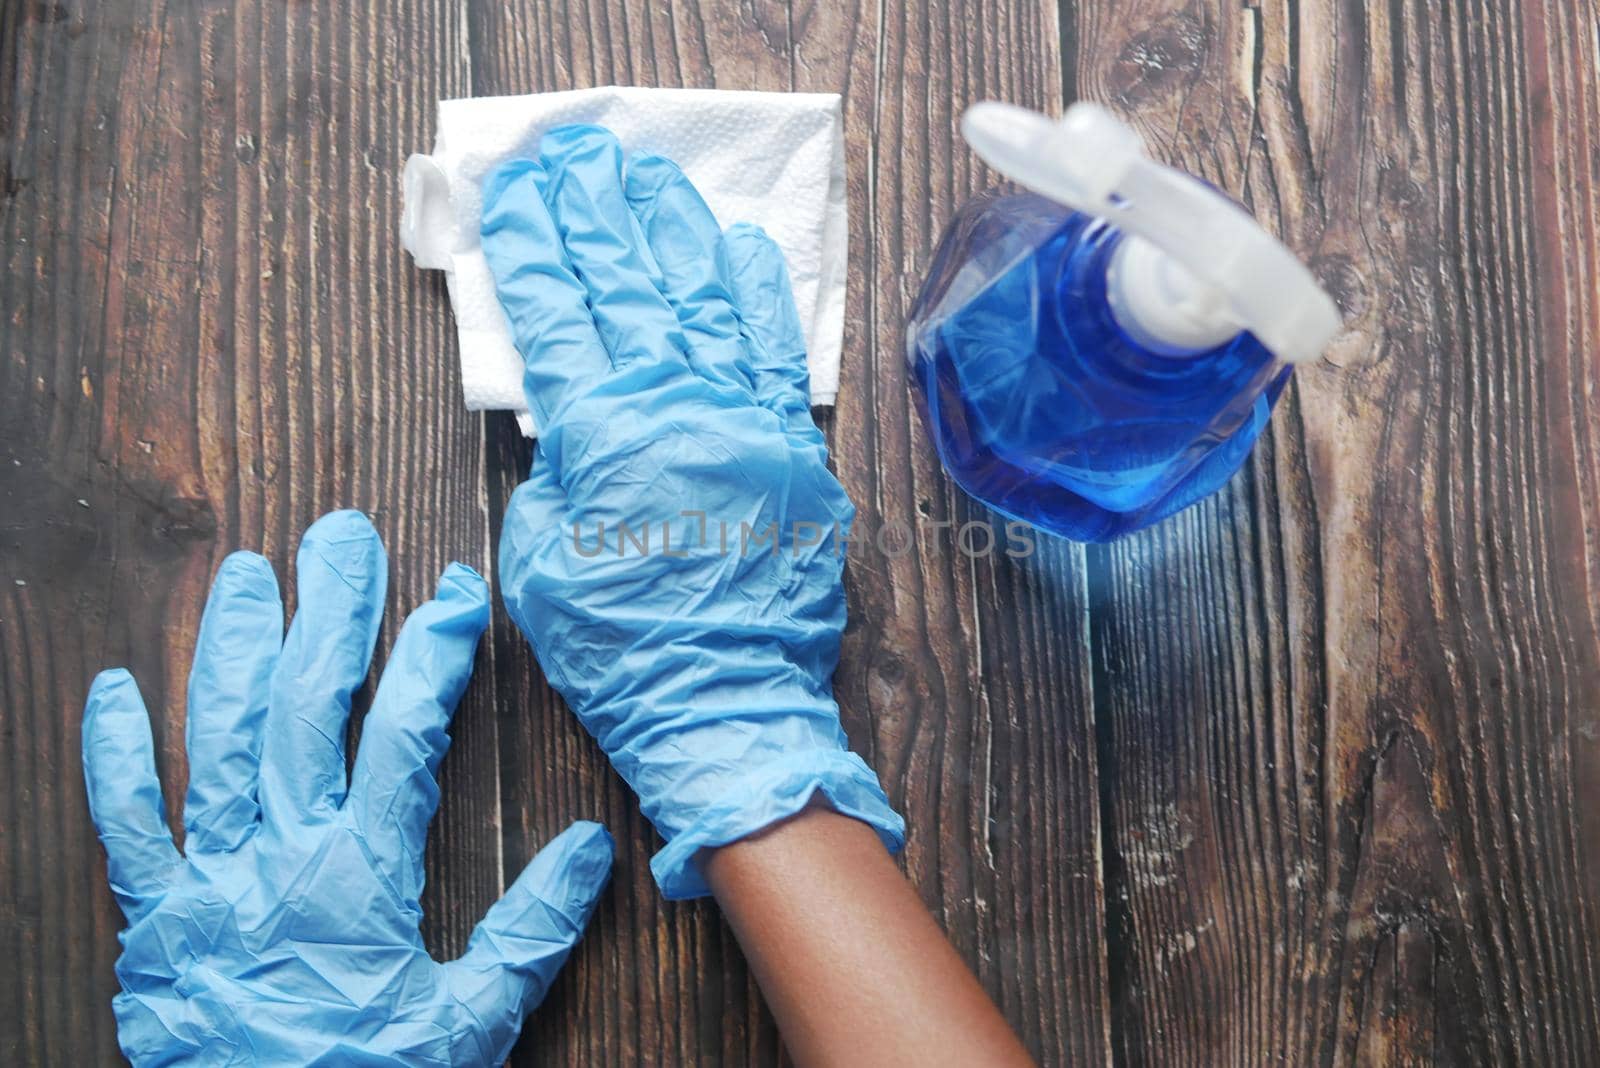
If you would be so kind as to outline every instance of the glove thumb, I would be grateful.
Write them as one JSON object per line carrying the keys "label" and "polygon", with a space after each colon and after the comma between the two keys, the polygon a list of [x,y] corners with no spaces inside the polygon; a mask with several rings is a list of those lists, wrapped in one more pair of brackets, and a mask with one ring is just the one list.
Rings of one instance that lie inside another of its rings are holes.
{"label": "glove thumb", "polygon": [[463,957],[444,966],[452,995],[474,1016],[488,1058],[483,1063],[502,1064],[519,1034],[525,1015],[539,1004],[584,929],[610,876],[614,842],[603,826],[583,820],[571,825],[536,855],[501,899],[493,905],[473,932]]}

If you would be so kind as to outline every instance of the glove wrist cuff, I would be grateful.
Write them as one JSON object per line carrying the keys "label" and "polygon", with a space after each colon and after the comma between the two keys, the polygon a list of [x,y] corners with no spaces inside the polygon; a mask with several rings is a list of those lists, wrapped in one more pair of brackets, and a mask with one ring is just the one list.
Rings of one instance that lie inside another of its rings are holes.
{"label": "glove wrist cuff", "polygon": [[708,807],[691,824],[672,836],[668,844],[651,859],[651,870],[665,898],[677,900],[708,896],[711,892],[694,860],[700,850],[729,844],[801,812],[818,796],[837,813],[855,818],[874,828],[890,853],[896,853],[904,846],[904,820],[890,805],[874,773],[857,754],[845,751],[817,751],[794,754],[731,783],[723,801]]}

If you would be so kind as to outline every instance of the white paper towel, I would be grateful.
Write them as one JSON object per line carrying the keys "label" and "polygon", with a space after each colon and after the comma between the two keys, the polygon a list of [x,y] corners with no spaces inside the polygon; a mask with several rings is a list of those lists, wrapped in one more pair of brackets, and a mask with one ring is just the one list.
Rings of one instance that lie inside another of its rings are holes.
{"label": "white paper towel", "polygon": [[410,157],[405,168],[402,242],[420,268],[444,270],[457,323],[465,399],[468,409],[516,409],[524,434],[535,432],[521,392],[522,365],[478,240],[483,180],[505,159],[536,156],[539,139],[546,130],[565,123],[588,122],[611,128],[627,152],[650,151],[674,160],[694,183],[724,227],[745,221],[762,226],[784,251],[806,336],[813,404],[832,405],[838,388],[847,264],[847,217],[840,96],[836,95],[620,87],[541,94],[441,101],[434,153]]}

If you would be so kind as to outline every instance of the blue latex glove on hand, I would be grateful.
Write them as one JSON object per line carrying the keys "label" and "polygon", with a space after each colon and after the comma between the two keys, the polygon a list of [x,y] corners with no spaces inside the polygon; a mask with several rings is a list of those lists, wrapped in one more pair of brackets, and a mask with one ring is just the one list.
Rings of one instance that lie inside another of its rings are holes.
{"label": "blue latex glove on hand", "polygon": [[540,160],[505,164],[487,182],[481,240],[526,366],[524,390],[541,432],[529,478],[511,499],[500,546],[503,594],[549,677],[640,798],[643,811],[667,841],[651,865],[667,898],[693,897],[709,892],[694,862],[696,851],[743,838],[820,800],[873,826],[891,850],[903,843],[903,821],[890,807],[874,773],[848,747],[830,688],[847,611],[842,586],[843,544],[854,510],[826,463],[825,441],[811,418],[803,338],[781,251],[758,229],[739,225],[725,233],[677,166],[655,155],[624,159],[616,139],[602,128],[559,128],[542,139]]}
{"label": "blue latex glove on hand", "polygon": [[260,556],[236,552],[219,569],[204,615],[189,685],[187,735],[190,771],[183,856],[174,847],[164,815],[147,713],[132,677],[121,669],[102,673],[91,688],[84,717],[83,752],[90,810],[108,856],[109,880],[128,921],[116,970],[123,990],[114,1001],[122,1050],[135,1065],[499,1065],[582,931],[611,870],[612,843],[598,824],[576,823],[542,850],[477,928],[462,959],[443,965],[430,959],[418,931],[426,829],[440,798],[434,775],[449,744],[446,726],[472,671],[475,647],[489,619],[488,590],[478,574],[456,563],[444,571],[437,596],[405,621],[367,716],[348,791],[344,746],[351,696],[367,675],[385,598],[387,560],[376,532],[359,512],[326,515],[306,532],[298,556],[298,611],[284,640],[282,607],[271,566]]}

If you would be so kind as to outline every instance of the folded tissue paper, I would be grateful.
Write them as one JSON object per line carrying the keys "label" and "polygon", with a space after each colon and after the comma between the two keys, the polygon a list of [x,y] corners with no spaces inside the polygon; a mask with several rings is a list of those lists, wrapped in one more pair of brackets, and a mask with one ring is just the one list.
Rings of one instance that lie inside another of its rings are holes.
{"label": "folded tissue paper", "polygon": [[419,268],[443,270],[457,325],[466,406],[474,410],[514,410],[525,435],[537,434],[521,392],[522,365],[478,239],[483,181],[496,166],[509,159],[537,156],[540,137],[552,127],[589,122],[612,129],[627,152],[652,152],[673,159],[694,183],[724,227],[743,221],[763,227],[785,252],[807,342],[813,404],[832,405],[838,389],[847,265],[847,220],[841,105],[838,95],[709,90],[607,87],[554,93],[441,101],[434,152],[410,157],[404,169],[402,243]]}

